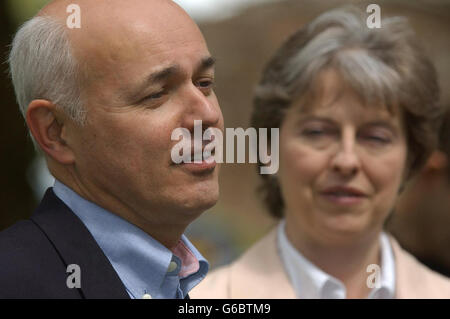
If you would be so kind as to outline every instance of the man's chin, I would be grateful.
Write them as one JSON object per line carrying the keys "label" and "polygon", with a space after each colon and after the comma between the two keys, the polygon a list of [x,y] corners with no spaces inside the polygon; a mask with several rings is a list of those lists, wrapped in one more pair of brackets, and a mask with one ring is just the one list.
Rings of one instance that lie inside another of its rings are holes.
{"label": "man's chin", "polygon": [[205,197],[201,198],[195,198],[197,199],[192,198],[187,201],[184,206],[187,211],[189,211],[201,213],[215,206],[218,200],[218,196],[210,196],[206,198]]}
{"label": "man's chin", "polygon": [[171,206],[176,210],[183,214],[195,214],[200,215],[202,212],[211,208],[216,204],[219,198],[219,185],[217,179],[213,177],[206,180],[179,184],[177,188],[172,188],[169,193],[165,196],[167,203],[172,202]]}

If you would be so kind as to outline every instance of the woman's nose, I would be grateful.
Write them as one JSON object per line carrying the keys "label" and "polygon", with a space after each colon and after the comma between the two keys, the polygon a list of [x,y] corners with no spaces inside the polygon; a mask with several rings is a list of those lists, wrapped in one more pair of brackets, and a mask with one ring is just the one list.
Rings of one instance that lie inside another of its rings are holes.
{"label": "woman's nose", "polygon": [[360,167],[360,159],[357,152],[356,148],[355,137],[350,134],[345,135],[347,136],[343,136],[339,144],[338,148],[333,156],[331,163],[333,171],[342,175],[349,176],[353,176],[359,171]]}

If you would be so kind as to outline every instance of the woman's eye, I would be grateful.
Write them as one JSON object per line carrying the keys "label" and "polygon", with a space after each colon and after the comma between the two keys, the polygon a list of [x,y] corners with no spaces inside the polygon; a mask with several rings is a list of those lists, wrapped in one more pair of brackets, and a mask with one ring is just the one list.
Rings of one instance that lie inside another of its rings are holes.
{"label": "woman's eye", "polygon": [[361,136],[362,140],[373,145],[381,146],[389,144],[391,142],[391,138],[389,136],[376,134],[367,134]]}
{"label": "woman's eye", "polygon": [[383,144],[386,144],[390,142],[390,140],[389,138],[373,135],[368,135],[370,136],[366,136],[366,138],[367,140]]}
{"label": "woman's eye", "polygon": [[375,143],[381,145],[387,144],[391,142],[392,138],[391,134],[389,132],[385,132],[385,130],[372,130],[368,132],[361,132],[361,135],[360,135],[362,139],[372,143]]}
{"label": "woman's eye", "polygon": [[329,135],[331,134],[331,131],[323,129],[305,129],[302,131],[302,135],[306,137],[315,138],[316,138]]}
{"label": "woman's eye", "polygon": [[381,127],[373,127],[371,128],[362,130],[358,135],[361,140],[372,144],[373,145],[378,145],[380,146],[389,144],[394,140],[395,136],[390,129],[388,129]]}
{"label": "woman's eye", "polygon": [[303,133],[304,135],[309,136],[316,136],[320,135],[324,133],[322,130],[304,130]]}

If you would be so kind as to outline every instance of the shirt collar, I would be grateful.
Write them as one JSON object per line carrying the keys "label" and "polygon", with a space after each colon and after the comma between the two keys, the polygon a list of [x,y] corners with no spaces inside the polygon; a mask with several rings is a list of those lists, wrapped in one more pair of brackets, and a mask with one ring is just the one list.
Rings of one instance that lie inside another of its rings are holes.
{"label": "shirt collar", "polygon": [[[341,281],[326,273],[312,263],[301,254],[291,243],[288,239],[285,232],[285,219],[279,223],[277,237],[281,258],[290,279],[299,298],[311,299],[330,298],[342,299],[346,298],[346,292],[345,287]],[[395,265],[393,253],[387,235],[383,232],[380,237],[381,249],[381,269],[380,288],[373,288],[368,298],[388,299],[394,297],[395,289]]]}
{"label": "shirt collar", "polygon": [[394,255],[389,239],[388,235],[383,231],[380,236],[381,258],[381,286],[379,289],[375,289],[370,293],[369,298],[376,298],[391,299],[395,297],[395,285],[396,279],[395,268],[395,262]]}
{"label": "shirt collar", "polygon": [[[180,287],[184,296],[205,277],[209,267],[208,262],[183,234],[174,252],[184,251],[185,255],[178,256],[142,230],[124,219],[83,198],[68,187],[55,179],[54,190],[55,194],[78,216],[90,232],[112,265],[132,297],[139,298],[146,292],[154,297],[171,298],[176,295],[176,291],[166,292],[163,286],[167,275],[176,275],[187,266],[191,268],[180,278],[185,280],[180,282]],[[171,261],[178,263],[176,270],[168,273]],[[187,260],[186,255],[191,257]]]}

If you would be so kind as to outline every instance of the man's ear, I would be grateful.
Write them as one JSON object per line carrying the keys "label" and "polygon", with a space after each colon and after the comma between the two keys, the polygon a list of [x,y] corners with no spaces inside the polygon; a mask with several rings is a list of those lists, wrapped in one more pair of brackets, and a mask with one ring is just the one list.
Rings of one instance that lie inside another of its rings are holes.
{"label": "man's ear", "polygon": [[65,129],[65,121],[70,120],[60,112],[55,105],[47,100],[38,99],[31,102],[26,113],[26,122],[35,140],[46,154],[61,164],[73,164],[75,159],[71,149],[67,144],[63,137],[63,132]]}

